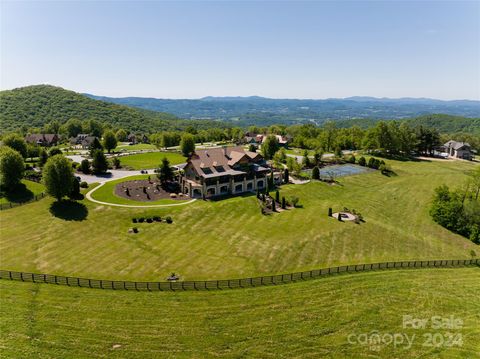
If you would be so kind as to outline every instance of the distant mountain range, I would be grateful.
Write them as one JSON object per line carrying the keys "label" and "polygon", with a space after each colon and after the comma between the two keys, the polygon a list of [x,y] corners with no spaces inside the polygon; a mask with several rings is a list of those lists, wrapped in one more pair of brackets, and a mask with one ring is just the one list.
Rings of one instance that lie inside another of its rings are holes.
{"label": "distant mountain range", "polygon": [[397,119],[410,118],[406,120],[413,125],[424,125],[437,128],[444,133],[462,132],[472,134],[480,134],[480,101],[444,101],[425,99],[382,99],[359,97],[344,99],[310,100],[282,100],[257,97],[208,97],[196,100],[171,100],[136,98],[128,98],[116,99],[82,94],[49,85],[35,85],[0,92],[0,133],[19,131],[23,128],[36,127],[40,129],[46,124],[55,120],[63,123],[72,118],[83,120],[94,119],[115,128],[120,128],[139,133],[167,130],[204,129],[215,127],[228,127],[235,126],[246,127],[250,125],[265,126],[276,124],[309,123],[320,124],[329,119],[334,120],[338,127],[349,127],[355,125],[365,128],[372,126],[380,119]]}
{"label": "distant mountain range", "polygon": [[282,123],[289,124],[301,122],[311,122],[320,123],[327,120],[365,119],[400,119],[438,113],[468,117],[480,117],[480,101],[464,100],[447,101],[423,98],[403,98],[397,99],[366,97],[352,97],[341,99],[326,99],[322,100],[302,99],[273,99],[256,96],[246,97],[206,97],[199,99],[164,99],[133,97],[115,98],[84,94],[91,98],[108,102],[155,111],[167,112],[182,118],[199,119],[197,118],[219,119],[237,122],[243,125],[258,122],[257,124],[266,125],[272,123]]}

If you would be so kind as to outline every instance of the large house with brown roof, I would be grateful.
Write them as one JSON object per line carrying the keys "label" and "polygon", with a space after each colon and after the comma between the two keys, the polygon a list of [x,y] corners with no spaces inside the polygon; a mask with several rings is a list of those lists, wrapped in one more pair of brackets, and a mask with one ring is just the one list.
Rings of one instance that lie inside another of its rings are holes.
{"label": "large house with brown roof", "polygon": [[242,147],[223,147],[201,150],[197,150],[192,154],[183,170],[183,174],[180,178],[180,185],[183,193],[187,194],[193,198],[209,197],[247,192],[265,188],[270,170],[261,154],[244,150]]}
{"label": "large house with brown roof", "polygon": [[59,141],[59,136],[56,134],[31,134],[27,136],[26,136],[25,140],[29,143],[42,146],[52,146],[56,145]]}

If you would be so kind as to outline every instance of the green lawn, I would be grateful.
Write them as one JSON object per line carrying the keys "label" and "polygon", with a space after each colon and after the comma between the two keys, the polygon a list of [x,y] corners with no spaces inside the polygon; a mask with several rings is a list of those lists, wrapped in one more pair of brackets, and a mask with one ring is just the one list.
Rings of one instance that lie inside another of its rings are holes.
{"label": "green lawn", "polygon": [[171,165],[174,165],[186,162],[186,158],[179,153],[173,152],[148,152],[150,153],[145,153],[126,156],[124,157],[120,157],[122,167],[127,167],[135,170],[148,169],[158,168],[163,158],[165,157],[169,160]]}
{"label": "green lawn", "polygon": [[[169,204],[179,203],[184,202],[181,200],[163,199],[156,201],[145,202],[143,201],[135,201],[120,197],[114,194],[115,187],[118,183],[135,180],[146,179],[150,176],[148,175],[137,175],[108,182],[94,192],[93,191],[92,197],[93,199],[104,202],[120,204],[137,205],[146,205]],[[155,177],[155,175],[150,175],[151,179]],[[188,200],[191,198],[187,198]]]}
{"label": "green lawn", "polygon": [[[280,286],[209,292],[134,292],[97,290],[0,280],[0,356],[4,358],[95,358],[106,357],[139,358],[169,357],[192,358],[218,357],[291,358],[477,358],[480,347],[480,268],[397,270],[334,276],[316,280]],[[432,329],[430,320],[425,329],[403,328],[403,315],[421,319],[429,319],[433,316],[461,319],[464,323],[457,329]],[[378,347],[359,344],[362,333],[394,334],[408,335],[413,344],[407,348],[407,342],[397,345],[381,343]],[[435,335],[443,341],[447,332],[462,336],[462,346],[428,346],[427,335]]]}
{"label": "green lawn", "polygon": [[[97,204],[84,200],[88,215],[84,221],[68,221],[52,216],[49,208],[53,200],[49,198],[0,213],[2,228],[0,239],[1,267],[7,269],[109,279],[160,280],[173,271],[179,273],[184,280],[197,279],[232,278],[289,272],[343,264],[353,264],[393,260],[469,258],[472,248],[480,255],[480,248],[461,236],[453,234],[434,222],[429,215],[429,203],[435,187],[443,183],[453,186],[459,184],[466,179],[465,172],[473,168],[474,163],[458,162],[405,162],[389,161],[398,176],[386,177],[377,172],[341,178],[340,185],[333,186],[319,182],[281,187],[281,195],[297,195],[303,207],[268,216],[261,215],[255,196],[233,198],[215,202],[198,201],[184,206],[150,209],[121,208]],[[366,222],[360,225],[335,221],[326,215],[329,206],[336,210],[348,207],[361,212]],[[138,224],[139,234],[129,234],[128,229],[132,227],[131,218],[146,215],[172,216],[174,224]]]}
{"label": "green lawn", "polygon": [[22,180],[20,185],[14,190],[9,193],[1,192],[0,195],[0,204],[11,202],[17,203],[18,202],[24,202],[28,201],[32,199],[37,195],[45,191],[43,184],[27,180]]}
{"label": "green lawn", "polygon": [[143,150],[153,150],[157,148],[151,144],[147,144],[141,143],[139,144],[133,145],[123,144],[119,144],[114,150],[114,152],[125,152]]}

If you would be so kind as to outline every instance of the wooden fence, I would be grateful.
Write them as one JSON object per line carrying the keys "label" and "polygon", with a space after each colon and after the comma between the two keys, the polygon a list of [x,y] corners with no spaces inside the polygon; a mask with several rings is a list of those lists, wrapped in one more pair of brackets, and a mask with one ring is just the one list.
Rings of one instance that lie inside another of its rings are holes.
{"label": "wooden fence", "polygon": [[4,270],[0,270],[0,279],[6,279],[38,283],[45,283],[78,287],[118,290],[151,291],[219,290],[226,289],[245,288],[262,286],[283,284],[343,273],[361,272],[374,270],[418,268],[461,267],[475,265],[480,266],[480,259],[462,260],[438,260],[389,262],[340,266],[286,274],[236,279],[197,281],[144,282],[104,280],[62,276],[47,274],[41,274]]}
{"label": "wooden fence", "polygon": [[0,210],[3,210],[12,208],[16,207],[39,200],[47,196],[46,195],[46,194],[42,192],[42,193],[35,195],[30,199],[26,201],[22,202],[9,202],[0,204]]}

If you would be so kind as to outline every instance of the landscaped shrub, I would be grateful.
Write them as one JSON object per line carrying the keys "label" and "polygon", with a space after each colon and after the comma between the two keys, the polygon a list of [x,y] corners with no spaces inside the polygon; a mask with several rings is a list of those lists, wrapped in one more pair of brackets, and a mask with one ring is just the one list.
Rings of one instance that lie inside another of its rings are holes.
{"label": "landscaped shrub", "polygon": [[49,152],[49,156],[51,157],[59,154],[63,154],[61,150],[58,148],[54,148],[56,147],[52,148]]}
{"label": "landscaped shrub", "polygon": [[315,166],[312,171],[312,179],[317,180],[321,179],[320,178],[320,172],[318,167],[316,166]]}
{"label": "landscaped shrub", "polygon": [[284,171],[284,183],[288,184],[289,180],[289,170],[286,168]]}
{"label": "landscaped shrub", "polygon": [[277,189],[275,196],[275,201],[280,202],[280,194],[278,190]]}
{"label": "landscaped shrub", "polygon": [[171,217],[169,216],[168,215],[165,219],[165,221],[169,224],[173,223],[173,221]]}
{"label": "landscaped shrub", "polygon": [[374,161],[373,168],[375,169],[379,169],[379,168],[381,164],[380,160],[376,159]]}
{"label": "landscaped shrub", "polygon": [[374,168],[375,164],[375,158],[371,157],[370,157],[368,161],[367,167],[368,166],[370,168]]}
{"label": "landscaped shrub", "polygon": [[86,181],[82,181],[80,184],[80,187],[83,188],[87,188],[89,187],[87,182]]}
{"label": "landscaped shrub", "polygon": [[350,163],[354,164],[356,161],[356,159],[354,155],[351,155],[348,159],[347,161]]}
{"label": "landscaped shrub", "polygon": [[28,170],[24,172],[24,178],[35,182],[40,182],[42,177],[42,174],[43,173],[32,170]]}
{"label": "landscaped shrub", "polygon": [[137,218],[132,218],[132,222],[135,223],[137,223]]}
{"label": "landscaped shrub", "polygon": [[81,161],[79,169],[85,174],[89,174],[90,172],[90,164],[89,160],[85,159]]}
{"label": "landscaped shrub", "polygon": [[161,222],[161,217],[157,216],[155,216],[154,215],[153,220],[157,222]]}
{"label": "landscaped shrub", "polygon": [[290,200],[293,206],[293,207],[297,207],[297,206],[299,202],[299,198],[295,196],[292,196]]}
{"label": "landscaped shrub", "polygon": [[364,156],[360,157],[358,161],[358,165],[362,166],[366,166],[366,161],[364,157],[362,157]]}
{"label": "landscaped shrub", "polygon": [[286,208],[286,202],[285,197],[282,197],[282,199],[281,208],[284,209]]}
{"label": "landscaped shrub", "polygon": [[153,219],[151,218],[147,218],[146,221],[148,223],[152,223],[153,221]]}
{"label": "landscaped shrub", "polygon": [[121,167],[121,163],[120,159],[117,156],[112,158],[112,164],[115,169],[117,169]]}
{"label": "landscaped shrub", "polygon": [[78,162],[72,162],[72,168],[74,169],[78,169],[76,168],[80,165],[79,164]]}
{"label": "landscaped shrub", "polygon": [[136,227],[134,227],[133,230],[134,233],[138,233],[138,228]]}
{"label": "landscaped shrub", "polygon": [[333,212],[331,207],[330,209],[329,207],[328,212],[328,216],[331,217]]}
{"label": "landscaped shrub", "polygon": [[144,217],[140,217],[139,219],[138,217],[138,222],[141,223],[142,223],[146,220],[145,219]]}

